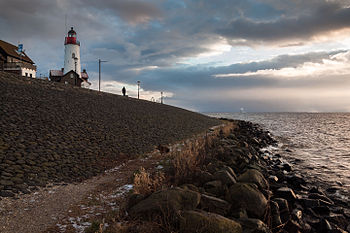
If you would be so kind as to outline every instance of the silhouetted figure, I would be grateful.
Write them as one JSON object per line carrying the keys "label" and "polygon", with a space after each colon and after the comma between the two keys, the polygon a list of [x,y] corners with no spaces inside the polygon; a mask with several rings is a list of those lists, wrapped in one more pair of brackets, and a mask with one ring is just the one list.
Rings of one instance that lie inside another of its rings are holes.
{"label": "silhouetted figure", "polygon": [[122,91],[123,96],[127,95],[126,94],[126,88],[124,87],[123,86]]}

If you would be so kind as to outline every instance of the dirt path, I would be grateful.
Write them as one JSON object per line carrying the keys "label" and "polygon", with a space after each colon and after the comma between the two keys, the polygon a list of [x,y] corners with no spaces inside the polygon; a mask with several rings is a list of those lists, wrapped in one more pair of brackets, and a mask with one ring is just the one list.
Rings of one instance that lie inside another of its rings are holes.
{"label": "dirt path", "polygon": [[33,193],[20,196],[17,200],[6,198],[0,201],[0,233],[51,232],[84,232],[85,228],[90,226],[92,221],[97,217],[104,215],[109,212],[117,209],[124,196],[132,187],[132,178],[133,172],[142,166],[149,170],[155,169],[161,157],[153,155],[145,159],[140,159],[130,160],[100,175],[87,180],[81,183],[73,184],[63,184],[41,189]]}

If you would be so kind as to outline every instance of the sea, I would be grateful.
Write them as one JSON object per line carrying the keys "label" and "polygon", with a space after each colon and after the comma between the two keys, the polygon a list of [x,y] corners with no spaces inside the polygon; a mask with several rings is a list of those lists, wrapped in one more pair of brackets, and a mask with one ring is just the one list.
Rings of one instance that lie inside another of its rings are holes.
{"label": "sea", "polygon": [[293,165],[293,169],[305,177],[310,182],[325,187],[334,187],[340,190],[344,197],[350,197],[350,113],[208,113],[209,116],[249,121],[260,124],[263,128],[271,132],[274,137],[278,142],[278,146],[274,149],[274,153],[280,153],[282,157]]}

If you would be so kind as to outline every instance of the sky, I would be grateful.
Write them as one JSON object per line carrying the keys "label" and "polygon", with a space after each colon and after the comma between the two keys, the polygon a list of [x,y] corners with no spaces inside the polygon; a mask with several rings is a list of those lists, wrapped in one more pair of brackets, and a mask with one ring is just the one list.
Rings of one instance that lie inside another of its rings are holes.
{"label": "sky", "polygon": [[64,49],[64,38],[71,26],[73,26],[81,43],[81,65],[90,75],[91,89],[98,89],[98,58],[108,62],[102,63],[102,91],[120,94],[123,86],[127,88],[127,94],[132,97],[137,97],[137,81],[141,81],[140,98],[158,101],[163,91],[164,103],[200,112],[236,112],[243,108],[247,112],[350,112],[350,0],[150,0],[10,0],[0,0],[0,39],[14,44],[23,43],[25,51],[37,65],[37,75],[48,76],[49,69],[59,69],[63,67]]}

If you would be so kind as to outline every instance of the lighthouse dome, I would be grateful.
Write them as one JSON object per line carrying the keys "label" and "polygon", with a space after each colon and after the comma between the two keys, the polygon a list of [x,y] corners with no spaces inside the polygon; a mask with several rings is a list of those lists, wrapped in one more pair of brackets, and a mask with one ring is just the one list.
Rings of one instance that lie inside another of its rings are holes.
{"label": "lighthouse dome", "polygon": [[73,28],[72,26],[70,30],[68,33],[68,35],[76,35],[76,33]]}
{"label": "lighthouse dome", "polygon": [[77,39],[77,35],[72,26],[69,32],[68,30],[68,34],[65,38],[65,45],[70,44],[80,45],[80,43]]}

